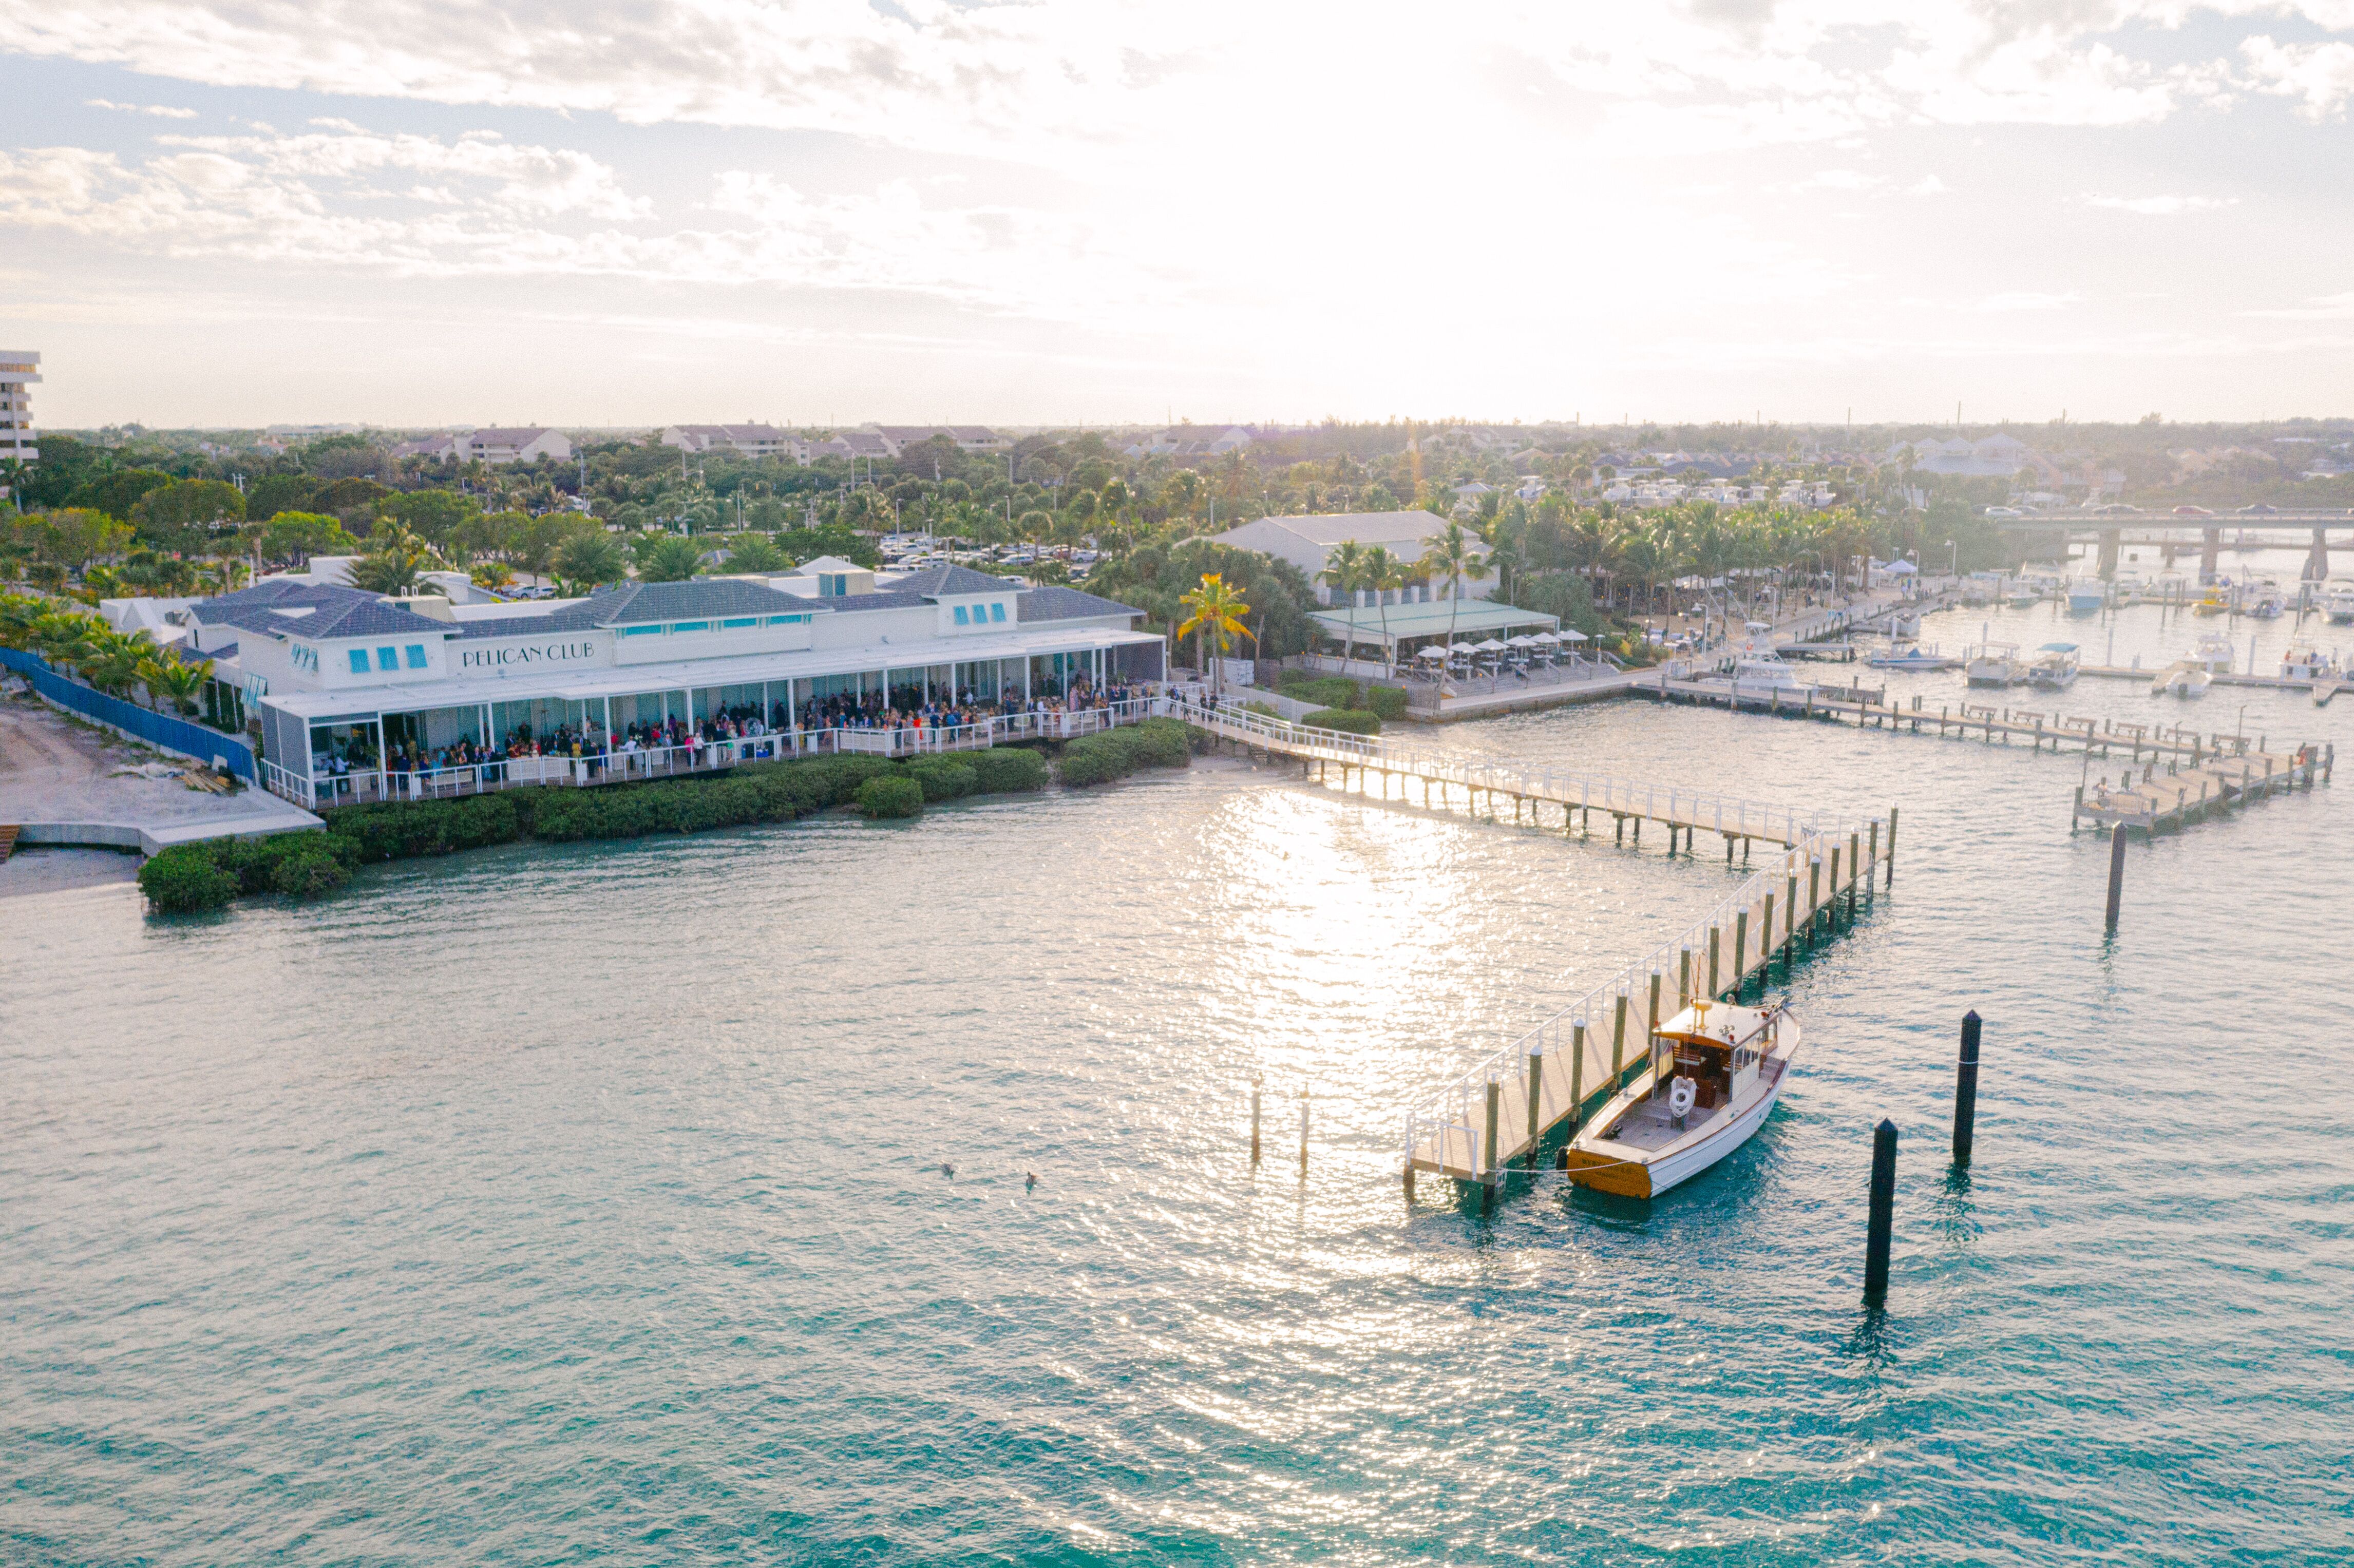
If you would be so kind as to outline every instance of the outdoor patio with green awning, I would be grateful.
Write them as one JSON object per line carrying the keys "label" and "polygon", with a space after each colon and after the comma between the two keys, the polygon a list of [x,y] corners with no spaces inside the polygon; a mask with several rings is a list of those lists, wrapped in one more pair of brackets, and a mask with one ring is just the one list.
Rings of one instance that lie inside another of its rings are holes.
{"label": "outdoor patio with green awning", "polygon": [[1426,641],[1447,641],[1451,630],[1457,643],[1526,632],[1558,630],[1559,618],[1489,600],[1465,599],[1316,611],[1311,616],[1322,636],[1339,644],[1381,648],[1393,664]]}

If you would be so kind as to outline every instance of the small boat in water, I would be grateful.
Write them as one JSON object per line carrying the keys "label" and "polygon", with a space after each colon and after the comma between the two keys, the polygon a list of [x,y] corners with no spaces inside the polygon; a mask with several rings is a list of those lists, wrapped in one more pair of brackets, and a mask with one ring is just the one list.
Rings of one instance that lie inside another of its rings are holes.
{"label": "small boat in water", "polygon": [[1797,1022],[1776,1006],[1754,1009],[1721,1002],[1697,1001],[1661,1024],[1652,1037],[1650,1066],[1602,1108],[1564,1150],[1559,1162],[1574,1182],[1624,1196],[1655,1198],[1706,1170],[1740,1147],[1771,1115],[1801,1039]]}
{"label": "small boat in water", "polygon": [[2009,686],[2020,683],[2026,679],[2027,664],[2019,658],[2018,644],[1990,641],[1966,652],[1965,663],[1967,683],[1973,686]]}
{"label": "small boat in water", "polygon": [[1770,650],[1746,652],[1738,658],[1730,675],[1722,674],[1706,678],[1712,683],[1730,682],[1737,691],[1764,692],[1775,690],[1800,693],[1812,689],[1812,683],[1801,678],[1793,665]]}
{"label": "small boat in water", "polygon": [[2195,661],[2186,660],[2173,664],[2158,673],[2148,689],[2152,697],[2170,695],[2187,699],[2204,697],[2213,683],[2211,674]]}
{"label": "small boat in water", "polygon": [[2224,633],[2210,631],[2200,635],[2190,659],[2211,674],[2231,673],[2233,662],[2233,649],[2230,639]]}
{"label": "small boat in water", "polygon": [[2281,658],[2281,678],[2300,682],[2334,681],[2341,678],[2342,671],[2338,661],[2334,655],[2307,645],[2297,645],[2286,651]]}
{"label": "small boat in water", "polygon": [[2211,587],[2191,608],[2195,615],[2205,617],[2225,614],[2232,609],[2231,599],[2221,587]]}
{"label": "small boat in water", "polygon": [[2286,603],[2285,597],[2277,584],[2266,580],[2256,588],[2246,613],[2259,619],[2275,619],[2284,614]]}
{"label": "small boat in water", "polygon": [[2341,583],[2331,584],[2324,599],[2324,608],[2332,624],[2354,624],[2354,583]]}
{"label": "small boat in water", "polygon": [[1903,671],[1940,671],[1953,668],[1963,662],[1959,659],[1941,654],[1935,646],[1921,647],[1917,645],[1903,650],[1892,649],[1889,652],[1867,657],[1864,662],[1871,667]]}
{"label": "small boat in water", "polygon": [[2072,615],[2094,614],[2105,605],[2107,596],[2105,586],[2096,579],[2079,579],[2070,585],[2067,597],[2067,607]]}
{"label": "small boat in water", "polygon": [[2078,648],[2075,643],[2056,641],[2042,645],[2029,664],[2027,679],[2030,685],[2040,690],[2065,690],[2076,681],[2081,668]]}

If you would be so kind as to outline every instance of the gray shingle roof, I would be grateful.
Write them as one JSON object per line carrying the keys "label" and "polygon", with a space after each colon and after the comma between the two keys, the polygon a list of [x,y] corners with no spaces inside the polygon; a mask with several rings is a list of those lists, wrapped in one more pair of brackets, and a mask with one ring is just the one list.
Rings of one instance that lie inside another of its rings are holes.
{"label": "gray shingle roof", "polygon": [[892,586],[892,591],[934,597],[965,596],[1000,591],[1013,586],[1009,581],[962,566],[949,565],[928,568],[903,577]]}
{"label": "gray shingle roof", "polygon": [[851,601],[835,599],[820,603],[758,583],[734,578],[711,578],[652,584],[631,582],[600,588],[584,600],[537,616],[461,621],[459,629],[467,639],[546,634],[621,625],[808,611],[842,606]]}
{"label": "gray shingle roof", "polygon": [[272,636],[300,635],[317,640],[356,637],[450,635],[457,630],[451,624],[422,616],[379,595],[345,587],[267,580],[251,588],[195,604],[190,610],[202,625],[225,625]]}
{"label": "gray shingle roof", "polygon": [[1024,623],[1117,615],[1138,616],[1144,611],[1076,588],[1056,585],[1046,585],[1026,590],[1019,595],[1017,619]]}

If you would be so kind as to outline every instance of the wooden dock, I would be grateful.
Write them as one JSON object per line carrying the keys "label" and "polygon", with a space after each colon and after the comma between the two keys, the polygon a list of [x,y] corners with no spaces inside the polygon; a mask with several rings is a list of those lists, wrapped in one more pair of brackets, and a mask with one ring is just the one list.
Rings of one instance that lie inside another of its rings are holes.
{"label": "wooden dock", "polygon": [[1548,1134],[1647,1069],[1651,1031],[1693,998],[1730,996],[1803,940],[1810,945],[1852,922],[1857,906],[1892,877],[1898,814],[1843,821],[1710,792],[1429,754],[1393,741],[1317,729],[1236,709],[1212,709],[1172,700],[1167,712],[1234,746],[1299,760],[1311,776],[1340,768],[1344,788],[1353,768],[1367,793],[1412,804],[1511,805],[1511,820],[1542,826],[1544,806],[1561,806],[1564,830],[1590,832],[1593,812],[1613,818],[1620,842],[1649,821],[1668,827],[1670,845],[1703,832],[1723,835],[1728,863],[1738,846],[1745,861],[1754,844],[1772,846],[1739,886],[1680,933],[1478,1066],[1441,1095],[1437,1107],[1407,1118],[1405,1169],[1491,1185],[1513,1161],[1532,1157]]}
{"label": "wooden dock", "polygon": [[2123,756],[2131,760],[2180,758],[2196,765],[2218,758],[2253,758],[2259,771],[2269,756],[2277,768],[2287,768],[2292,754],[2267,751],[2268,737],[2202,733],[2179,726],[2126,723],[1994,703],[1942,704],[1932,709],[1917,695],[1908,704],[1844,694],[1825,695],[1817,688],[1797,694],[1782,688],[1740,685],[1722,681],[1677,680],[1663,674],[1631,688],[1638,694],[1666,701],[1724,706],[1732,710],[1834,722],[1990,744],[2029,744],[2031,750],[2064,751],[2102,758]]}
{"label": "wooden dock", "polygon": [[2237,758],[2195,767],[2150,762],[2137,779],[2130,770],[2113,786],[2106,777],[2077,789],[2073,819],[2100,826],[2123,825],[2150,833],[2166,827],[2179,828],[2223,810],[2327,779],[2332,754],[2306,746],[2292,755],[2285,768],[2275,768],[2274,757]]}

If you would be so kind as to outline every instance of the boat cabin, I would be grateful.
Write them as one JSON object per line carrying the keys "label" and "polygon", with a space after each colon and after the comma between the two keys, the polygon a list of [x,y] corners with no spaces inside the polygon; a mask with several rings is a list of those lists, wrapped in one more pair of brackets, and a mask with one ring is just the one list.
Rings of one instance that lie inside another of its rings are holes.
{"label": "boat cabin", "polygon": [[1748,1008],[1724,1002],[1696,1001],[1662,1023],[1652,1039],[1655,1095],[1664,1097],[1676,1077],[1690,1077],[1695,1085],[1695,1113],[1710,1112],[1746,1097],[1755,1087],[1761,1060],[1776,1040],[1778,1008]]}

